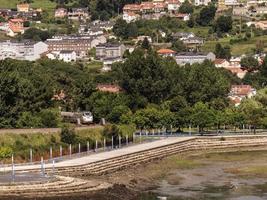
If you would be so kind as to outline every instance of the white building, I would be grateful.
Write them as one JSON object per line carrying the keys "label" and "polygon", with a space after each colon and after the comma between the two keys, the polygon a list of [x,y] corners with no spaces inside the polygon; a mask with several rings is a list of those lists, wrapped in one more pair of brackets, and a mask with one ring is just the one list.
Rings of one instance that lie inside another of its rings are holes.
{"label": "white building", "polygon": [[225,6],[235,6],[239,4],[237,0],[225,0]]}
{"label": "white building", "polygon": [[76,62],[77,58],[76,52],[74,51],[63,50],[59,52],[58,59],[63,61],[66,62]]}
{"label": "white building", "polygon": [[206,60],[214,61],[216,57],[214,53],[210,52],[211,53],[204,53],[184,52],[180,52],[182,53],[177,53],[175,57],[176,63],[179,65],[184,65],[189,64],[191,65],[197,63],[202,63]]}
{"label": "white building", "polygon": [[205,5],[206,6],[212,1],[210,0],[195,0],[195,6]]}
{"label": "white building", "polygon": [[128,23],[130,23],[136,21],[141,18],[141,16],[137,14],[136,14],[133,12],[124,12],[123,15],[123,20],[124,20]]}
{"label": "white building", "polygon": [[8,58],[10,58],[20,60],[25,60],[34,61],[38,59],[40,59],[42,54],[48,51],[48,45],[43,42],[24,41],[20,42],[16,41],[15,42],[11,41],[0,42],[0,59],[2,60]]}
{"label": "white building", "polygon": [[167,4],[168,10],[169,12],[173,12],[178,11],[181,4],[180,1],[176,0],[167,0],[165,1]]}

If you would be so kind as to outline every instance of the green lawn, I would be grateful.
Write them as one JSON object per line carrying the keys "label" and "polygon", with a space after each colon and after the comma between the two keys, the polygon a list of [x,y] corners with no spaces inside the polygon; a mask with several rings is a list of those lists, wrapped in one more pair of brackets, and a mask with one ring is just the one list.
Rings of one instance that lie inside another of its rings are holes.
{"label": "green lawn", "polygon": [[256,46],[256,42],[260,40],[265,44],[265,50],[267,50],[267,36],[257,36],[259,37],[254,37],[248,40],[249,41],[243,41],[232,45],[231,46],[229,42],[231,38],[232,37],[227,38],[223,38],[218,40],[219,41],[206,41],[206,42],[202,48],[202,50],[207,52],[210,51],[214,51],[216,43],[220,43],[223,45],[230,45],[231,49],[233,55],[239,55],[253,53],[253,50]]}
{"label": "green lawn", "polygon": [[102,68],[103,66],[103,62],[97,61],[93,61],[87,64],[86,65],[87,68],[91,70],[98,70]]}

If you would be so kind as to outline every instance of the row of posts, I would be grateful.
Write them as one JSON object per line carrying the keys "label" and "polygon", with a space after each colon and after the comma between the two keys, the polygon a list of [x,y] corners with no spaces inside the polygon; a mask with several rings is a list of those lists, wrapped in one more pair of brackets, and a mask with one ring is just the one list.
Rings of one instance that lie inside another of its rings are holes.
{"label": "row of posts", "polygon": [[[12,153],[11,161],[12,181],[16,180],[15,179],[15,168],[14,157]],[[54,174],[55,165],[55,161],[53,158],[53,149],[54,148],[50,147],[50,159],[52,162],[52,174]],[[40,161],[41,167],[41,175],[44,176],[45,176],[45,163],[43,157],[41,157],[41,163]],[[33,151],[34,150],[30,149],[30,162],[33,163]],[[69,144],[69,155],[71,158],[72,154],[72,146],[73,145]],[[111,142],[111,149],[114,149],[114,138],[112,135]],[[99,151],[98,150],[98,142],[96,139],[95,144],[95,152]],[[88,140],[87,145],[87,153],[91,152],[90,151],[90,144]],[[103,149],[105,152],[106,148],[106,139],[104,139],[103,144]],[[64,156],[63,155],[63,150],[61,144],[60,146],[60,157]],[[118,146],[120,149],[122,144],[121,141],[121,136],[119,136],[119,142]],[[78,147],[78,152],[80,155],[81,151],[81,145],[79,142]],[[126,144],[128,147],[129,143],[129,139],[127,134],[126,139]]]}
{"label": "row of posts", "polygon": [[[53,149],[54,148],[50,147],[49,156],[49,160],[52,161],[53,161]],[[71,157],[73,152],[72,145],[73,144],[69,144],[69,149],[68,147],[69,152],[69,156]],[[121,148],[122,144],[122,139],[120,135],[118,138],[118,148]],[[59,157],[62,157],[63,155],[63,150],[62,145],[60,145],[59,150]],[[30,163],[33,163],[33,151],[34,150],[30,149]],[[94,151],[97,152],[99,148],[98,142],[96,139],[95,143],[95,147]],[[104,137],[103,145],[103,149],[105,152],[107,148],[106,144],[106,140]],[[112,135],[111,142],[111,149],[114,149],[114,138]],[[90,151],[90,144],[88,140],[87,145],[87,153],[91,152]],[[79,142],[78,147],[78,154],[82,153],[81,152],[81,145]],[[129,139],[127,134],[126,139],[126,146],[130,145],[129,144]]]}

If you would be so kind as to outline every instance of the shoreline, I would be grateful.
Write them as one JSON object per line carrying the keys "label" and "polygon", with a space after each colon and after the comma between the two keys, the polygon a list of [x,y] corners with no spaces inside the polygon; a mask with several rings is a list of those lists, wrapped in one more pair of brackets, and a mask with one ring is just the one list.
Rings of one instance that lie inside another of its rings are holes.
{"label": "shoreline", "polygon": [[[93,181],[98,181],[102,183],[107,183],[113,186],[106,188],[108,189],[94,190],[78,194],[69,194],[62,196],[72,200],[88,199],[97,200],[113,199],[115,195],[117,199],[127,199],[132,200],[139,199],[142,194],[148,191],[156,191],[158,187],[158,181],[163,179],[170,175],[169,172],[176,170],[190,170],[202,167],[206,165],[198,161],[199,159],[214,154],[231,156],[231,154],[236,155],[240,154],[243,155],[247,154],[251,156],[253,154],[257,155],[258,154],[267,151],[267,148],[240,148],[238,149],[228,149],[213,151],[199,151],[188,155],[189,152],[172,155],[162,159],[158,159],[150,162],[135,165],[131,167],[100,176],[92,176],[85,173],[74,177],[77,178]],[[54,196],[49,196],[45,197],[38,197],[38,199],[49,200],[53,200],[62,199],[62,197]],[[13,197],[11,198],[15,200],[26,199],[36,199],[36,197]],[[2,200],[10,199],[10,197],[4,197],[0,196]],[[236,162],[236,159],[231,159],[226,162]],[[171,180],[170,181],[179,183],[181,181]],[[206,161],[208,166],[211,164]],[[128,198],[124,198],[126,194]]]}

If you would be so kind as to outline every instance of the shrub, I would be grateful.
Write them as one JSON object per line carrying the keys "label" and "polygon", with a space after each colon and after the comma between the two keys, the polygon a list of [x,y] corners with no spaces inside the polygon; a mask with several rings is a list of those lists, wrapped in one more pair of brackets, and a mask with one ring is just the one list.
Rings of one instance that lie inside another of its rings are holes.
{"label": "shrub", "polygon": [[58,112],[53,110],[47,109],[46,110],[42,110],[39,114],[39,115],[41,122],[42,126],[47,128],[51,128],[58,127],[59,123],[60,123],[59,114]]}
{"label": "shrub", "polygon": [[9,147],[0,147],[0,159],[4,159],[9,158],[11,157],[13,152],[11,148]]}
{"label": "shrub", "polygon": [[64,126],[61,131],[61,142],[63,142],[69,144],[74,144],[76,142],[77,138],[77,136],[76,136],[74,128],[68,127],[69,126]]}
{"label": "shrub", "polygon": [[107,138],[111,138],[112,136],[115,137],[119,136],[121,133],[120,134],[120,130],[117,125],[111,124],[113,125],[106,125],[103,131],[103,136]]}

